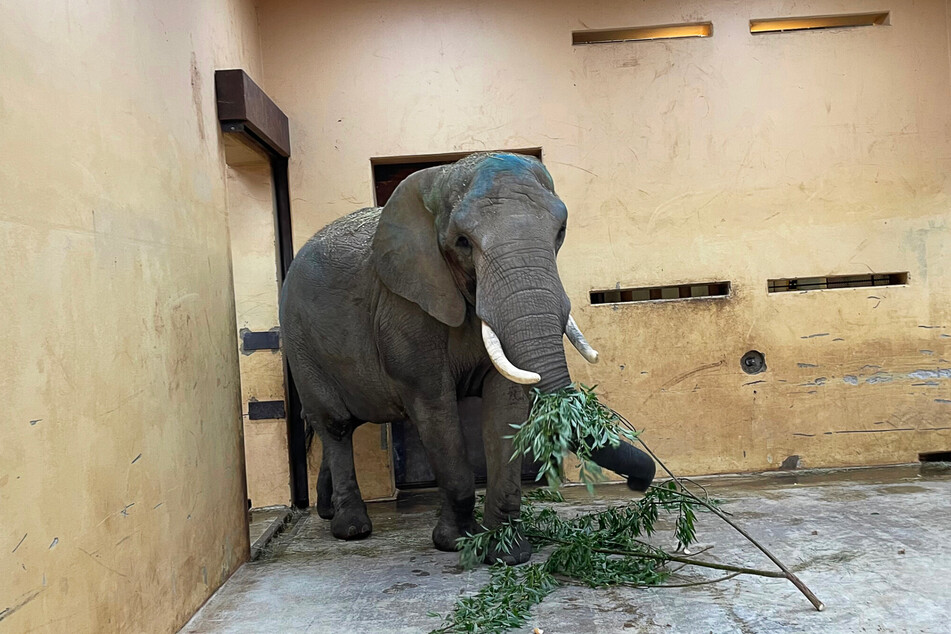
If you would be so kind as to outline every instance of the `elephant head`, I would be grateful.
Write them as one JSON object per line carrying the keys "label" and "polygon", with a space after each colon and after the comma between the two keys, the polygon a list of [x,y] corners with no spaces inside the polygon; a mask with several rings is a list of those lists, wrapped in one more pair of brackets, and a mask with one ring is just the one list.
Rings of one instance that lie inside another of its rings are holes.
{"label": "elephant head", "polygon": [[587,360],[596,363],[597,357],[570,316],[570,304],[558,274],[556,256],[565,238],[567,209],[555,193],[551,177],[541,162],[530,156],[494,153],[472,155],[454,164],[421,170],[402,182],[384,207],[373,245],[376,269],[387,288],[420,306],[433,317],[450,326],[459,326],[465,319],[468,303],[482,322],[483,339],[493,363],[502,375],[518,383],[534,384],[543,391],[552,391],[571,383],[561,341],[565,333]]}

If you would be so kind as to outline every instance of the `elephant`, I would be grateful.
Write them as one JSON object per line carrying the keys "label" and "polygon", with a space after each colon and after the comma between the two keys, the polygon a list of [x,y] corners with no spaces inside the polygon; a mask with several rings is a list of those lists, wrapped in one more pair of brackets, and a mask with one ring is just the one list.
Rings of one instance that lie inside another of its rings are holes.
{"label": "elephant", "polygon": [[[512,459],[512,426],[527,420],[532,386],[546,393],[572,384],[565,357],[564,334],[587,360],[597,362],[597,353],[587,342],[570,314],[570,304],[557,270],[556,257],[566,235],[567,208],[555,192],[550,174],[537,158],[509,153],[478,153],[451,164],[419,170],[400,183],[384,206],[358,210],[324,227],[301,248],[285,277],[280,306],[280,321],[285,354],[300,395],[302,416],[320,437],[323,452],[317,487],[317,514],[331,521],[332,535],[345,541],[369,536],[372,525],[355,478],[352,433],[359,424],[410,420],[416,427],[441,491],[441,510],[431,537],[436,549],[457,551],[457,538],[481,530],[474,520],[475,484],[466,456],[457,403],[466,396],[482,397],[482,433],[488,467],[483,526],[490,529],[519,514],[521,499],[521,461]],[[654,477],[654,460],[628,443],[596,451],[593,458],[599,465],[628,477],[630,488],[644,491]],[[522,538],[506,552],[492,551],[490,559],[515,564],[529,560],[532,546]]]}

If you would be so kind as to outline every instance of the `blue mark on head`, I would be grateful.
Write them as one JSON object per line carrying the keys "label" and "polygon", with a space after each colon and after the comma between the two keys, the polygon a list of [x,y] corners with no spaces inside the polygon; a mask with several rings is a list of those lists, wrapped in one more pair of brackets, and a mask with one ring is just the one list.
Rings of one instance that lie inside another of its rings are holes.
{"label": "blue mark on head", "polygon": [[541,181],[543,185],[553,190],[553,182],[546,168],[537,161],[526,156],[514,154],[492,153],[476,166],[476,177],[467,196],[480,197],[486,195],[490,190],[497,175],[502,172],[519,173],[528,173]]}
{"label": "blue mark on head", "polygon": [[531,169],[532,165],[531,160],[524,156],[515,154],[509,154],[495,153],[490,155],[485,162],[493,166],[498,165],[500,169],[506,169],[514,171]]}

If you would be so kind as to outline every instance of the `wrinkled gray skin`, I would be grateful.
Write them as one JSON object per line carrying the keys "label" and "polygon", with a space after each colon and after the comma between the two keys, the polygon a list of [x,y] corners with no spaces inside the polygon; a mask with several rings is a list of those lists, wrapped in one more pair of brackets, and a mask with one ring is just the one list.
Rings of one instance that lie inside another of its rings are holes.
{"label": "wrinkled gray skin", "polygon": [[[479,529],[473,519],[474,478],[466,456],[456,403],[463,396],[483,397],[483,435],[488,472],[484,525],[489,528],[520,512],[520,460],[511,461],[511,425],[525,421],[529,408],[528,388],[503,379],[488,359],[481,336],[481,319],[490,325],[500,339],[506,355],[517,367],[541,374],[540,390],[551,391],[570,384],[562,338],[571,307],[558,275],[555,256],[564,241],[567,210],[555,193],[548,171],[534,158],[505,154],[473,155],[455,164],[422,170],[402,181],[384,208],[362,209],[323,228],[299,251],[288,273],[282,295],[280,318],[285,351],[300,394],[304,417],[317,431],[324,447],[316,501],[320,517],[332,518],[332,533],[343,540],[369,536],[372,527],[354,475],[352,431],[364,421],[383,423],[407,418],[415,424],[444,497],[433,539],[437,549],[453,551],[458,537]],[[594,457],[604,466],[649,482],[653,475],[653,461],[632,464],[629,444],[619,452],[606,451]],[[502,560],[513,564],[528,560],[532,550],[524,539]]]}

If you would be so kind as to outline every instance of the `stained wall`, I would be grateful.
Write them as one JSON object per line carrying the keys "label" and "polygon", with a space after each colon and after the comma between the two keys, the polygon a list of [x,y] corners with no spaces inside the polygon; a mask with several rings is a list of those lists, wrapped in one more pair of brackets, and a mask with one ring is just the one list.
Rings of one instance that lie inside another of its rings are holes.
{"label": "stained wall", "polygon": [[[606,401],[645,429],[644,439],[677,471],[692,474],[772,469],[793,455],[809,467],[913,462],[921,451],[951,450],[951,287],[948,226],[951,184],[951,69],[949,65],[949,2],[932,0],[870,5],[857,0],[765,1],[543,3],[434,1],[403,3],[272,0],[260,17],[269,91],[291,117],[294,148],[291,169],[295,239],[298,246],[325,223],[373,201],[370,157],[540,146],[571,219],[559,266],[577,320],[602,354],[602,364],[588,367],[570,351],[574,378],[599,387]],[[730,280],[733,289],[728,299],[591,306],[589,290]],[[693,22],[713,21],[713,38],[571,46],[571,30]],[[888,26],[752,36],[750,18],[835,14],[890,9]],[[768,295],[766,279],[869,273],[908,272],[907,286]],[[752,377],[740,371],[739,358],[753,348],[765,354],[768,371]]]}
{"label": "stained wall", "polygon": [[254,3],[241,0],[141,3],[12,2],[0,6],[0,177],[0,280],[3,410],[0,432],[0,630],[6,632],[175,631],[247,556],[246,500],[234,304],[229,249],[225,167],[215,111],[213,70],[237,66],[261,74]]}

